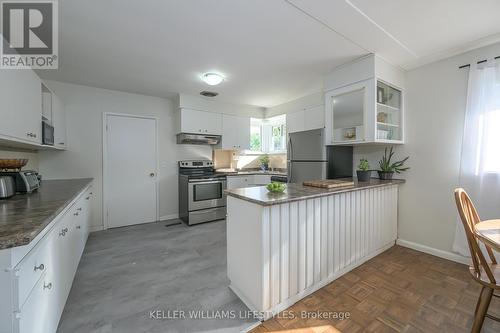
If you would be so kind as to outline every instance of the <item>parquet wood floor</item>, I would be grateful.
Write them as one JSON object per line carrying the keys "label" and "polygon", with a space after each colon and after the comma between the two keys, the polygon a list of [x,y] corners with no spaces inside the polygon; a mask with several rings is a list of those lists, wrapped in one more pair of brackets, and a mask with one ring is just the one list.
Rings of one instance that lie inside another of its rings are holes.
{"label": "parquet wood floor", "polygon": [[[470,332],[473,319],[473,314],[481,287],[470,277],[467,266],[399,246],[395,246],[300,301],[286,311],[292,311],[295,317],[291,318],[290,314],[275,317],[264,322],[250,332],[299,333],[372,332],[436,332],[453,333]],[[301,318],[301,311],[316,312],[350,312],[350,318],[341,320],[333,318],[321,319]],[[500,324],[486,317],[482,332],[487,333],[500,332]],[[493,297],[489,312],[500,317],[500,299]]]}

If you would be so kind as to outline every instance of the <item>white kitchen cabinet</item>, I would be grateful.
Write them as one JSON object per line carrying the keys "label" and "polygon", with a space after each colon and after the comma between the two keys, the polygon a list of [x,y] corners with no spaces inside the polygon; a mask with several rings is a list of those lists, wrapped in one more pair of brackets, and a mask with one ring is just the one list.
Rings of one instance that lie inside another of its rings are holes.
{"label": "white kitchen cabinet", "polygon": [[245,150],[250,149],[250,117],[245,117],[230,115],[222,114],[222,126],[223,130],[221,146],[222,149],[234,149]]}
{"label": "white kitchen cabinet", "polygon": [[180,133],[203,134],[222,135],[222,114],[195,110],[184,108],[179,109],[179,125],[178,132]]}
{"label": "white kitchen cabinet", "polygon": [[372,143],[399,144],[404,144],[404,85],[405,77],[404,72],[392,66],[374,55],[371,55],[339,68],[325,79],[325,88],[330,90],[325,91],[325,133],[328,144],[337,145],[348,145]]}
{"label": "white kitchen cabinet", "polygon": [[8,140],[10,139],[22,142],[40,144],[41,140],[42,99],[41,88],[41,81],[33,70],[2,70],[0,74],[0,137]]}
{"label": "white kitchen cabinet", "polygon": [[320,106],[309,107],[311,108],[306,108],[304,111],[305,116],[304,117],[304,130],[312,130],[317,129],[324,128],[325,124],[324,119],[324,105],[318,105]]}
{"label": "white kitchen cabinet", "polygon": [[325,124],[324,117],[324,105],[319,105],[302,109],[302,110],[286,114],[287,132],[290,133],[317,129],[324,128]]}
{"label": "white kitchen cabinet", "polygon": [[305,114],[303,110],[300,111],[286,114],[286,118],[287,132],[290,133],[299,132],[304,130],[304,120]]}
{"label": "white kitchen cabinet", "polygon": [[268,185],[271,181],[271,175],[267,174],[254,174],[252,175],[237,175],[227,177],[227,189],[242,188],[246,187],[259,186]]}
{"label": "white kitchen cabinet", "polygon": [[252,185],[255,186],[261,186],[269,184],[271,181],[271,176],[269,175],[263,175],[255,174],[257,175],[253,175]]}
{"label": "white kitchen cabinet", "polygon": [[231,189],[248,187],[251,186],[253,179],[253,175],[246,175],[244,176],[228,176],[227,179],[227,189]]}
{"label": "white kitchen cabinet", "polygon": [[58,324],[59,316],[57,308],[57,290],[53,273],[49,270],[38,282],[32,290],[30,297],[26,303],[17,314],[19,321],[18,331],[21,333],[39,333],[56,332]]}
{"label": "white kitchen cabinet", "polygon": [[[0,264],[7,269],[0,271],[0,294],[4,296],[0,300],[0,332],[17,333],[55,333],[75,276],[76,271],[88,236],[88,229],[90,221],[90,203],[92,199],[92,187],[88,187],[48,226],[49,230],[38,240],[36,244],[0,250]],[[25,246],[31,246],[30,250],[25,250]]]}
{"label": "white kitchen cabinet", "polygon": [[64,106],[60,99],[57,95],[53,94],[52,105],[52,123],[54,127],[54,146],[58,148],[65,149],[67,144],[66,142],[67,138],[66,127],[66,118]]}

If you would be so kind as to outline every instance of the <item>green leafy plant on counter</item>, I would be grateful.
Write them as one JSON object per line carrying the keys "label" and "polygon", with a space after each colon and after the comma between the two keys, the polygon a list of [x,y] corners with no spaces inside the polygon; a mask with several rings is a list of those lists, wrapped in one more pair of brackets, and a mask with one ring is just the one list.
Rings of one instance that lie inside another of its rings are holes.
{"label": "green leafy plant on counter", "polygon": [[358,166],[358,169],[362,171],[368,171],[370,167],[368,160],[366,158],[362,158],[361,160],[360,158],[360,162]]}
{"label": "green leafy plant on counter", "polygon": [[259,160],[261,164],[261,169],[263,170],[267,170],[269,166],[270,157],[266,154],[265,154],[261,156],[260,155]]}
{"label": "green leafy plant on counter", "polygon": [[399,161],[391,162],[394,155],[393,147],[391,147],[389,151],[385,147],[384,155],[379,162],[380,171],[378,171],[380,179],[391,179],[394,172],[399,174],[411,168],[409,167],[404,167],[405,162],[409,159],[409,156]]}

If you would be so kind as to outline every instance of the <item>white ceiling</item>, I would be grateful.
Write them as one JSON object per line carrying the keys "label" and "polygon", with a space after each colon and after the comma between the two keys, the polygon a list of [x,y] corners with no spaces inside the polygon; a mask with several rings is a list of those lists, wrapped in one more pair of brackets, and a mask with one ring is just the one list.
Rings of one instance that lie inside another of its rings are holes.
{"label": "white ceiling", "polygon": [[[141,1],[119,0],[65,0],[59,2],[60,20],[60,70],[40,72],[43,78],[163,97],[171,97],[176,93],[198,94],[201,90],[213,90],[220,93],[217,100],[269,107],[321,90],[323,76],[337,66],[371,52],[377,53],[391,63],[407,69],[500,40],[500,0],[288,0],[157,0]],[[226,76],[227,80],[217,87],[209,87],[200,80],[201,73],[215,70]]]}

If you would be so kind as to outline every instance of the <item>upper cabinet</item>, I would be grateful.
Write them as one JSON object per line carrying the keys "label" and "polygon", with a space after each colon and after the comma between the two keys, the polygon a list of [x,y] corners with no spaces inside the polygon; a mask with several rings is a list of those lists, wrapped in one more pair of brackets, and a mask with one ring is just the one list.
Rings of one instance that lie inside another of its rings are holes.
{"label": "upper cabinet", "polygon": [[322,128],[325,126],[325,121],[324,105],[319,105],[301,109],[298,111],[287,113],[286,118],[287,132],[291,133],[310,130]]}
{"label": "upper cabinet", "polygon": [[246,150],[250,149],[250,135],[251,121],[250,117],[245,117],[222,114],[222,136],[221,149],[235,149]]}
{"label": "upper cabinet", "polygon": [[0,145],[33,149],[38,150],[38,149],[53,148],[52,146],[43,145],[42,132],[42,120],[53,126],[54,126],[54,147],[60,149],[64,149],[66,144],[66,131],[64,110],[63,105],[60,100],[40,79],[35,72],[29,69],[12,70],[0,70]]}
{"label": "upper cabinet", "polygon": [[62,102],[57,95],[54,94],[52,102],[52,124],[54,127],[54,146],[61,149],[65,149],[67,144],[66,142],[67,138],[66,129],[66,118],[64,106]]}
{"label": "upper cabinet", "polygon": [[179,125],[178,132],[180,133],[203,134],[222,135],[222,114],[218,113],[209,112],[201,111],[185,108],[181,108],[179,111]]}
{"label": "upper cabinet", "polygon": [[41,144],[42,140],[41,130],[42,110],[41,105],[42,105],[41,82],[37,75],[31,70],[13,70],[1,70],[0,75],[0,137],[5,141],[14,141],[31,144]]}
{"label": "upper cabinet", "polygon": [[60,98],[43,83],[41,84],[42,104],[42,120],[50,125],[54,127],[54,142],[53,146],[59,149],[66,149],[66,135],[65,112],[64,107]]}
{"label": "upper cabinet", "polygon": [[374,55],[371,55],[339,68],[330,74],[325,81],[325,112],[326,144],[334,145],[349,144],[384,143],[389,144],[404,144],[404,72],[388,64]]}

